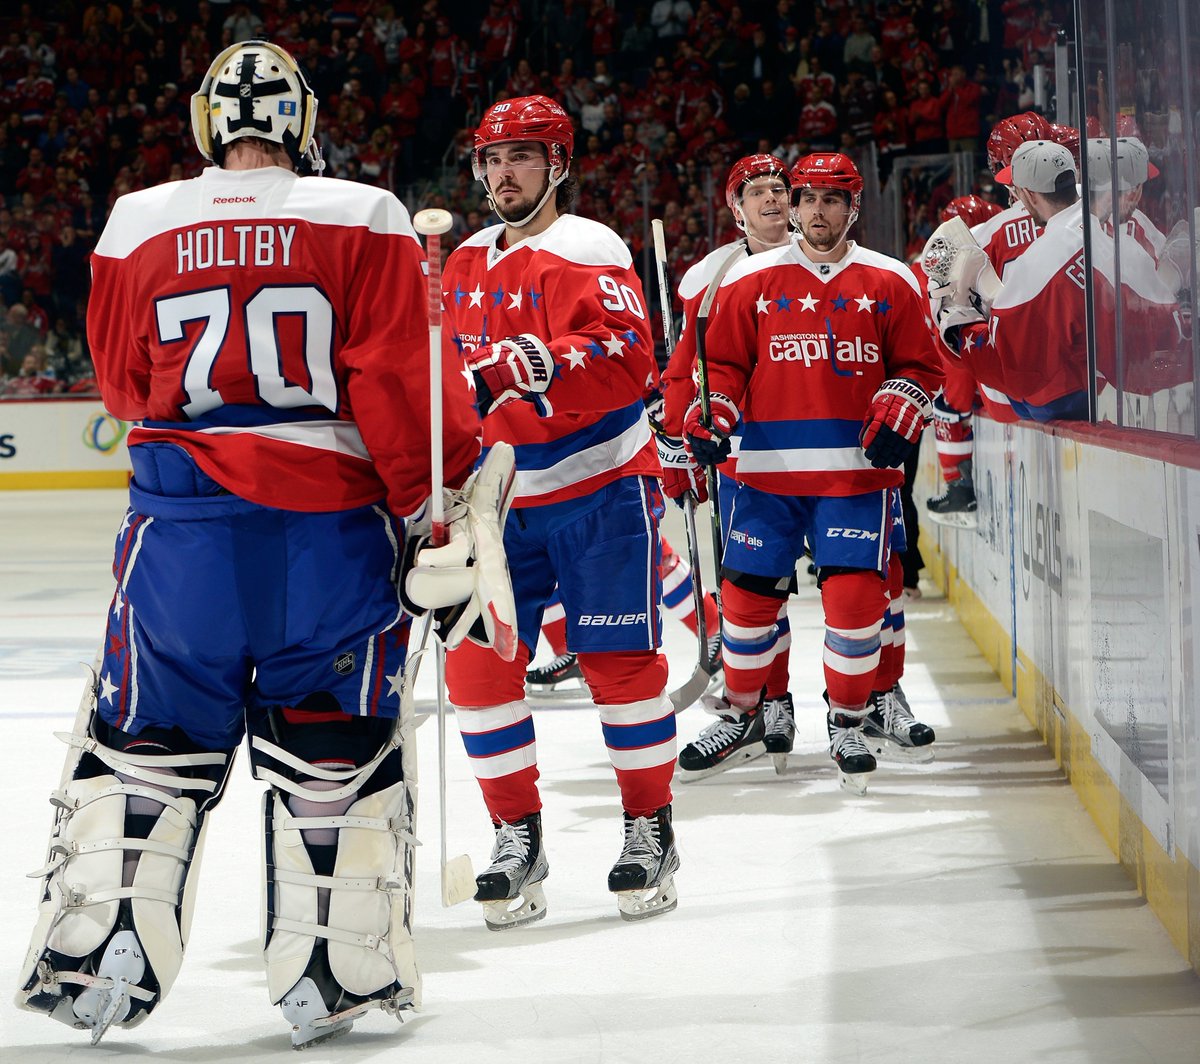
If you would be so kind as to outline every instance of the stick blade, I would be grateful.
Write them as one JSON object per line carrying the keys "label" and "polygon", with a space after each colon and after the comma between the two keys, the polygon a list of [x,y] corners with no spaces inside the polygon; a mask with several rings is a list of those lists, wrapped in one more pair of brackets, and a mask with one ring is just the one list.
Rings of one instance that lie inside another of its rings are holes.
{"label": "stick blade", "polygon": [[443,865],[441,883],[443,907],[449,908],[474,897],[476,885],[472,862],[468,855],[464,854],[450,859]]}

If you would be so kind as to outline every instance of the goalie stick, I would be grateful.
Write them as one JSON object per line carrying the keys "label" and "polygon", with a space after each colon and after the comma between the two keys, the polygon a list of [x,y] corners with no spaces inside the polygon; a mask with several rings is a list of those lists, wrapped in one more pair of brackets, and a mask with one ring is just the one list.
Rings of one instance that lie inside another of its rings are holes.
{"label": "goalie stick", "polygon": [[[447,541],[443,495],[442,412],[441,272],[440,237],[453,226],[452,214],[442,209],[429,208],[417,212],[413,219],[414,229],[426,238],[428,285],[430,401],[431,513],[433,546],[443,546]],[[474,896],[475,878],[470,856],[464,853],[448,859],[445,747],[446,690],[445,685],[445,647],[434,635],[434,652],[438,733],[441,904],[448,908]],[[411,706],[417,671],[433,627],[433,611],[424,615],[420,642],[416,653],[408,658],[402,698]]]}

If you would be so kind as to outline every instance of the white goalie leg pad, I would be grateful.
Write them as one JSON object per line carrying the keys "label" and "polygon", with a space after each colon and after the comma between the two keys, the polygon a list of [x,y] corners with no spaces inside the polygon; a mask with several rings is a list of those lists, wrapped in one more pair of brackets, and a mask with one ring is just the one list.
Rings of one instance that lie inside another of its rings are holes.
{"label": "white goalie leg pad", "polygon": [[[111,747],[94,736],[105,725],[92,719],[93,702],[78,715],[75,731],[56,735],[70,746],[62,786],[50,797],[56,811],[46,865],[30,875],[43,881],[38,918],[22,968],[16,1002],[21,1007],[44,1012],[76,1027],[91,1028],[96,1042],[110,1023],[133,1026],[145,1019],[169,991],[180,969],[189,931],[207,812],[219,801],[232,761],[232,752],[196,753],[137,753]],[[135,980],[129,978],[117,1001],[114,976],[105,969],[124,951],[107,948],[118,935],[134,934],[145,962]]]}
{"label": "white goalie leg pad", "polygon": [[[256,776],[271,784],[263,802],[266,870],[263,917],[267,979],[271,1002],[283,1004],[290,1019],[291,991],[308,978],[323,995],[325,1008],[305,1024],[297,1022],[292,1039],[298,1045],[325,1038],[371,1006],[397,1012],[420,1004],[421,983],[412,938],[416,799],[416,762],[409,703],[382,749],[362,767],[343,769],[306,761],[259,735],[251,739]],[[313,860],[319,845],[335,848],[332,867]]]}

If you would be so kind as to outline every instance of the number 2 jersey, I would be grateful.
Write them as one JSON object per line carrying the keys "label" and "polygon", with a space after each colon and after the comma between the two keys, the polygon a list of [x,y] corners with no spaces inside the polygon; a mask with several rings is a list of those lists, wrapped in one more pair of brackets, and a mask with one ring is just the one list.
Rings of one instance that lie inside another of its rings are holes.
{"label": "number 2 jersey", "polygon": [[760,490],[780,495],[849,496],[901,484],[903,470],[872,468],[858,440],[873,395],[887,378],[911,379],[932,397],[941,381],[940,363],[928,322],[928,306],[904,263],[849,242],[845,256],[835,263],[813,263],[795,240],[787,246],[756,254],[734,265],[722,282],[707,333],[710,391],[728,396],[742,413],[743,425],[736,479]]}
{"label": "number 2 jersey", "polygon": [[571,215],[562,215],[543,232],[503,249],[504,225],[491,226],[468,238],[451,253],[443,273],[443,342],[452,353],[463,356],[490,343],[528,333],[545,343],[554,359],[553,378],[545,396],[552,411],[544,417],[531,401],[513,400],[492,411],[484,420],[484,449],[500,439],[514,445],[517,463],[515,507],[541,505],[584,496],[622,476],[662,475],[642,398],[657,381],[657,371],[642,289],[627,248],[606,225]]}
{"label": "number 2 jersey", "polygon": [[[414,512],[430,493],[429,336],[423,253],[403,206],[390,193],[368,186],[271,167],[247,171],[206,170],[197,178],[133,193],[118,199],[92,258],[93,288],[88,310],[88,337],[105,406],[118,418],[140,422],[128,435],[129,447],[164,442],[178,445],[222,488],[260,505],[305,512],[344,510],[383,499],[399,516]],[[479,451],[479,422],[456,357],[444,364],[444,461],[447,484],[462,483]]]}

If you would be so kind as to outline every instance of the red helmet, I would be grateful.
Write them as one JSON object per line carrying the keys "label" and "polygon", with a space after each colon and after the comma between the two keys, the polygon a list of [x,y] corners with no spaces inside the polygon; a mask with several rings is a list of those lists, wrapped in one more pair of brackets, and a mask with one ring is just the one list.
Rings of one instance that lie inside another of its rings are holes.
{"label": "red helmet", "polygon": [[745,184],[754,178],[777,174],[790,189],[790,184],[787,164],[778,157],[768,154],[753,154],[741,158],[730,168],[726,186],[726,203],[732,211],[740,198],[741,192]]}
{"label": "red helmet", "polygon": [[472,155],[472,167],[475,178],[482,181],[485,175],[484,152],[489,145],[517,141],[531,141],[543,144],[552,167],[558,164],[563,178],[568,171],[574,144],[574,127],[571,119],[561,105],[546,96],[535,95],[507,100],[494,104],[485,112],[475,133]]}
{"label": "red helmet", "polygon": [[1003,119],[996,124],[987,140],[987,160],[989,168],[993,174],[1009,165],[1013,153],[1023,142],[1050,139],[1051,133],[1051,125],[1044,117],[1032,110]]}
{"label": "red helmet", "polygon": [[1145,139],[1142,135],[1137,122],[1136,115],[1124,113],[1117,116],[1116,129],[1116,134],[1118,138],[1127,137],[1133,137],[1143,141]]}
{"label": "red helmet", "polygon": [[943,222],[947,221],[952,217],[959,217],[970,228],[983,222],[1002,211],[998,205],[973,194],[964,196],[958,197],[949,202],[940,213],[939,221]]}
{"label": "red helmet", "polygon": [[1051,123],[1048,139],[1069,150],[1078,169],[1080,162],[1080,145],[1081,141],[1079,129],[1073,127]]}
{"label": "red helmet", "polygon": [[794,205],[796,192],[805,188],[841,190],[850,195],[851,214],[856,217],[861,205],[861,196],[864,185],[863,178],[852,159],[841,153],[815,153],[800,158],[791,169],[790,180]]}

